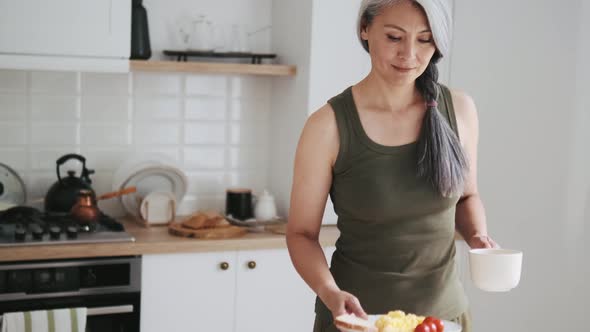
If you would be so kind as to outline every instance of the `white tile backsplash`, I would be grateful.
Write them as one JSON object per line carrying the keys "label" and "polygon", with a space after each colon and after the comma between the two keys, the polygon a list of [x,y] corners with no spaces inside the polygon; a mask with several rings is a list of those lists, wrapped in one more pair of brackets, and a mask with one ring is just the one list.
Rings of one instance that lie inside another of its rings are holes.
{"label": "white tile backsplash", "polygon": [[[79,153],[86,157],[88,168],[97,170],[93,177],[93,187],[98,194],[112,190],[112,175],[126,158],[136,153],[162,153],[176,161],[187,175],[189,183],[187,196],[179,205],[178,214],[191,213],[198,209],[211,209],[223,212],[225,200],[224,191],[229,186],[242,186],[260,190],[267,186],[268,152],[271,78],[241,76],[135,72],[128,74],[22,71],[0,70],[0,161],[23,172],[30,197],[41,198],[56,180],[55,163],[60,156],[69,153]],[[118,199],[99,202],[105,212],[117,216],[124,213]],[[64,177],[69,168],[80,171],[76,161],[61,167]]]}
{"label": "white tile backsplash", "polygon": [[174,144],[179,144],[180,140],[180,124],[134,124],[133,143],[136,144],[141,145]]}
{"label": "white tile backsplash", "polygon": [[133,113],[136,120],[144,121],[165,120],[179,120],[181,117],[181,103],[179,98],[163,97],[147,97],[139,96],[134,99]]}
{"label": "white tile backsplash", "polygon": [[[35,200],[39,200],[44,198],[48,190],[58,179],[54,169],[53,171],[39,172],[34,172],[30,174],[25,182],[27,188],[28,200],[32,201]],[[38,206],[42,206],[42,203],[35,205]]]}
{"label": "white tile backsplash", "polygon": [[78,84],[77,73],[73,72],[60,72],[38,71],[31,72],[31,93],[56,94],[64,94],[73,95],[78,93]]}
{"label": "white tile backsplash", "polygon": [[81,99],[81,120],[85,123],[102,122],[100,123],[109,122],[119,123],[128,121],[130,118],[129,103],[130,105],[130,98],[123,96],[83,96]]}
{"label": "white tile backsplash", "polygon": [[0,123],[0,139],[1,145],[24,145],[27,143],[27,139],[26,135],[27,131],[26,126],[22,124],[6,124]]}
{"label": "white tile backsplash", "polygon": [[78,97],[62,96],[38,95],[31,96],[31,120],[34,122],[47,122],[70,123],[75,123],[79,120],[78,103]]}
{"label": "white tile backsplash", "polygon": [[184,150],[184,165],[185,169],[224,169],[226,164],[225,159],[225,149],[222,145],[222,147],[208,147],[186,148]]}
{"label": "white tile backsplash", "polygon": [[215,98],[203,97],[201,98],[187,98],[185,104],[185,116],[187,120],[226,120],[226,113],[227,103],[226,98]]}
{"label": "white tile backsplash", "polygon": [[36,145],[67,145],[78,144],[78,128],[77,124],[37,124],[33,123],[31,130],[31,144]]}
{"label": "white tile backsplash", "polygon": [[21,170],[27,168],[27,151],[23,148],[0,148],[0,162],[14,169]]}
{"label": "white tile backsplash", "polygon": [[228,95],[228,87],[229,81],[228,76],[222,75],[190,75],[186,77],[186,90],[185,92],[187,96],[215,96],[222,97]]}
{"label": "white tile backsplash", "polygon": [[24,121],[26,118],[26,101],[27,99],[25,95],[15,94],[0,94],[0,121]]}
{"label": "white tile backsplash", "polygon": [[161,95],[177,95],[181,93],[181,74],[169,74],[153,73],[137,72],[133,74],[133,79],[134,93],[138,95],[152,95],[156,94]]}
{"label": "white tile backsplash", "polygon": [[191,195],[187,195],[183,201],[178,205],[178,215],[185,215],[193,213],[200,210],[211,210],[219,212],[224,214],[225,208],[225,196],[220,195],[216,196],[202,195],[197,196]]}
{"label": "white tile backsplash", "polygon": [[[55,171],[56,167],[56,161],[62,156],[68,154],[77,152],[75,146],[63,147],[41,148],[35,147],[31,148],[31,166],[32,170],[39,171],[43,170],[50,171],[50,170]],[[78,160],[72,160],[67,162],[61,167],[63,176],[67,175],[67,169],[80,169],[81,165]]]}
{"label": "white tile backsplash", "polygon": [[215,123],[187,123],[185,126],[185,144],[225,144],[226,140],[226,127],[225,123]]}
{"label": "white tile backsplash", "polygon": [[91,147],[87,147],[80,150],[81,154],[86,158],[88,168],[98,170],[109,170],[113,171],[117,169],[122,163],[129,154],[129,149],[125,148],[105,148],[101,147],[97,148]]}
{"label": "white tile backsplash", "polygon": [[186,174],[189,182],[187,193],[190,195],[222,195],[224,192],[226,186],[225,175],[223,172],[203,172],[195,173],[191,172]]}
{"label": "white tile backsplash", "polygon": [[179,164],[181,160],[181,149],[177,147],[158,147],[149,145],[147,146],[136,146],[134,151],[139,154],[159,154],[163,155],[167,157],[171,160]]}
{"label": "white tile backsplash", "polygon": [[120,74],[98,73],[81,73],[81,87],[83,95],[92,95],[111,96],[128,95],[129,93],[128,89],[129,85],[129,74]]}
{"label": "white tile backsplash", "polygon": [[105,124],[89,125],[85,124],[81,126],[80,132],[81,144],[84,145],[100,146],[119,145],[124,145],[128,144],[128,127],[126,124],[118,125]]}
{"label": "white tile backsplash", "polygon": [[18,70],[0,70],[0,91],[5,92],[22,92],[26,91],[27,87],[27,72]]}

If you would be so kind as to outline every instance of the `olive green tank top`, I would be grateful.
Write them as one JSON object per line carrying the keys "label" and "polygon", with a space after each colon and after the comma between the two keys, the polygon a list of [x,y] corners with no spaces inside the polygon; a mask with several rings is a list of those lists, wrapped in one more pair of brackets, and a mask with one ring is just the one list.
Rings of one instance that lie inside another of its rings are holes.
{"label": "olive green tank top", "polygon": [[[337,225],[341,234],[336,243],[336,250],[332,257],[330,269],[338,286],[356,296],[368,314],[381,314],[398,309],[421,315],[433,315],[446,319],[454,319],[467,310],[467,300],[462,286],[455,270],[455,207],[459,197],[444,198],[424,179],[417,177],[416,155],[418,146],[416,142],[398,146],[385,146],[372,141],[363,129],[352,93],[353,89],[349,88],[329,101],[334,111],[339,133],[340,147],[333,171],[333,178],[330,194],[338,218]],[[438,102],[439,109],[457,135],[457,126],[449,89],[441,85]],[[325,320],[331,321],[330,312],[318,298],[316,302],[316,313]]]}

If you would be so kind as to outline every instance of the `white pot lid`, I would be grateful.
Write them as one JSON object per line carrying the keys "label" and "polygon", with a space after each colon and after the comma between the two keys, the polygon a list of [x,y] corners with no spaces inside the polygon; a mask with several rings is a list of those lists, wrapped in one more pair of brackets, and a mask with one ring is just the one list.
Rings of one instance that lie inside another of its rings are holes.
{"label": "white pot lid", "polygon": [[17,205],[21,205],[25,204],[26,200],[26,191],[24,183],[22,179],[13,169],[8,166],[4,164],[0,163],[0,201],[2,206]]}

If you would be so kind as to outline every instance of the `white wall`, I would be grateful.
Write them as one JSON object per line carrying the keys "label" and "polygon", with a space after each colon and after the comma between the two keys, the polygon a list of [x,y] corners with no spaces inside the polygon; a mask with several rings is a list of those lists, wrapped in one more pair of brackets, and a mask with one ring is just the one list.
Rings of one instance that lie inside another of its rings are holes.
{"label": "white wall", "polygon": [[590,151],[587,146],[590,141],[590,96],[590,64],[588,60],[590,56],[590,3],[583,0],[578,17],[578,41],[576,86],[575,115],[572,119],[572,130],[570,134],[572,145],[570,146],[567,205],[567,218],[564,220],[567,226],[564,240],[567,245],[568,274],[573,286],[568,295],[572,298],[584,299],[586,305],[572,306],[574,320],[579,324],[583,324],[584,319],[587,314],[587,307],[590,290],[588,283],[590,276],[590,263],[586,260],[590,253],[590,247],[587,243],[586,237],[588,233],[587,224],[590,220],[590,175],[588,171],[590,167]]}
{"label": "white wall", "polygon": [[299,137],[307,116],[308,95],[307,89],[310,72],[310,63],[311,1],[274,0],[272,4],[272,15],[273,19],[272,40],[273,50],[280,55],[280,62],[292,64],[297,66],[297,75],[292,78],[273,79],[272,92],[270,146],[270,166],[269,181],[271,190],[276,193],[276,201],[279,214],[287,216],[292,180],[293,164],[296,147]]}
{"label": "white wall", "polygon": [[[486,208],[490,232],[504,247],[524,250],[524,268],[520,286],[507,294],[491,294],[477,290],[468,282],[467,287],[470,296],[476,331],[486,332],[501,331],[555,331],[575,328],[570,319],[552,319],[570,313],[574,307],[583,305],[585,300],[572,290],[571,278],[563,274],[567,269],[566,259],[568,244],[563,237],[569,230],[566,220],[568,190],[567,175],[570,170],[570,147],[575,143],[570,135],[577,112],[575,100],[576,82],[576,51],[578,47],[578,13],[580,1],[557,2],[548,0],[498,1],[456,0],[455,12],[456,16],[454,50],[451,67],[451,85],[465,90],[473,96],[478,107],[480,123],[479,166],[479,187]],[[566,300],[565,295],[573,295],[572,299]]]}

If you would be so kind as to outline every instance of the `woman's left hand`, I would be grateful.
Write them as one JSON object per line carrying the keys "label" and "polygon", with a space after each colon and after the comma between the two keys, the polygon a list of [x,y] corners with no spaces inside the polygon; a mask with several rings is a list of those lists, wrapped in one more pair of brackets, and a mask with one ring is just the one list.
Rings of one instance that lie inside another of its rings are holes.
{"label": "woman's left hand", "polygon": [[468,246],[469,245],[471,249],[488,248],[500,248],[500,247],[492,238],[487,235],[481,235],[477,234],[468,239],[467,242]]}

